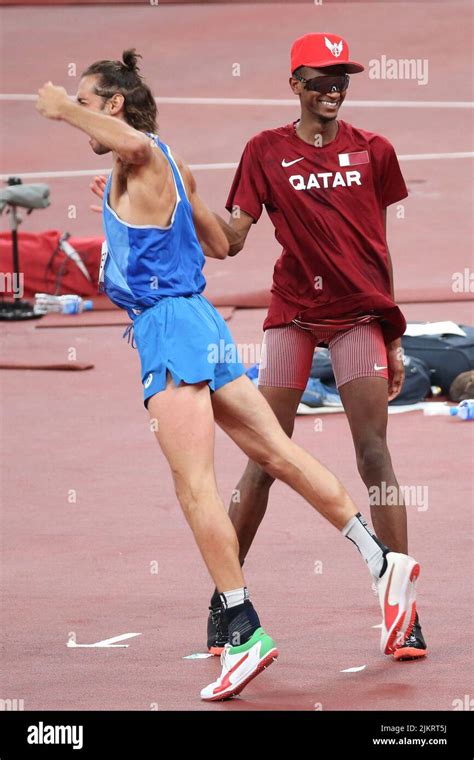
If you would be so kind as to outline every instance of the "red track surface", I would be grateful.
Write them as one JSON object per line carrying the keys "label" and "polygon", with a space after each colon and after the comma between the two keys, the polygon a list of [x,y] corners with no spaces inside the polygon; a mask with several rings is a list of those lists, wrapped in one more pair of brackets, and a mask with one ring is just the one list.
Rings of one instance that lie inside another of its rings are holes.
{"label": "red track surface", "polygon": [[[431,655],[425,662],[394,663],[378,653],[379,609],[358,553],[284,485],[273,488],[269,511],[244,570],[262,621],[278,642],[281,659],[231,704],[200,704],[199,689],[216,676],[219,661],[181,659],[204,648],[206,608],[211,585],[175,499],[171,481],[142,407],[137,355],[120,338],[123,327],[36,330],[32,323],[4,328],[7,359],[65,361],[70,347],[76,348],[78,361],[94,362],[95,370],[75,373],[2,372],[4,491],[2,521],[3,637],[1,698],[23,698],[27,709],[149,709],[153,703],[163,710],[313,709],[318,702],[325,709],[452,709],[452,701],[471,693],[472,573],[470,533],[472,501],[472,433],[468,424],[414,413],[390,418],[390,445],[401,484],[428,484],[430,505],[425,512],[410,507],[411,552],[422,562],[419,605]],[[2,92],[32,93],[48,78],[74,92],[76,81],[66,76],[67,64],[75,61],[79,71],[97,57],[114,57],[133,43],[142,51],[148,81],[160,96],[182,96],[287,98],[287,52],[292,39],[308,30],[336,30],[349,39],[356,61],[386,56],[429,58],[430,82],[425,88],[413,82],[383,82],[354,77],[351,98],[359,100],[467,100],[466,77],[470,65],[461,56],[470,32],[468,4],[371,4],[318,5],[266,6],[36,8],[4,10],[3,62],[14,61],[3,80]],[[437,288],[452,300],[451,275],[471,265],[468,182],[472,161],[455,159],[407,162],[402,167],[412,190],[404,220],[390,219],[389,233],[398,287],[418,290],[420,298]],[[161,106],[162,135],[192,164],[237,161],[244,143],[255,132],[297,117],[296,107]],[[41,121],[30,103],[0,103],[6,129],[4,173],[107,167],[90,153],[85,138],[62,125]],[[470,110],[352,108],[346,104],[343,117],[361,127],[381,132],[393,141],[399,154],[470,152]],[[253,232],[248,250],[234,260],[208,263],[206,270],[213,291],[266,289],[278,251],[269,223],[263,219]],[[358,477],[346,418],[337,415],[324,418],[322,432],[314,432],[314,418],[298,419],[295,438],[334,470],[366,513],[367,494]],[[100,221],[88,211],[87,178],[50,180],[54,204],[49,211],[37,212],[23,224],[29,230],[56,227],[85,235],[99,233]],[[220,489],[226,501],[242,472],[245,459],[219,430],[216,461]],[[405,315],[415,319],[449,318],[472,324],[472,302],[409,305]],[[221,210],[233,171],[206,171],[197,174],[201,192],[212,207]],[[263,310],[237,311],[230,325],[237,342],[259,341]],[[66,642],[73,631],[79,643],[90,643],[127,632],[140,632],[127,649],[67,649]],[[77,221],[67,219],[67,206],[77,203]],[[230,76],[233,62],[241,63],[241,78]],[[363,664],[367,669],[353,674],[339,671]],[[68,504],[68,490],[77,490],[77,503]],[[323,562],[323,574],[314,574],[315,561]],[[158,562],[158,574],[149,572],[153,561]]]}

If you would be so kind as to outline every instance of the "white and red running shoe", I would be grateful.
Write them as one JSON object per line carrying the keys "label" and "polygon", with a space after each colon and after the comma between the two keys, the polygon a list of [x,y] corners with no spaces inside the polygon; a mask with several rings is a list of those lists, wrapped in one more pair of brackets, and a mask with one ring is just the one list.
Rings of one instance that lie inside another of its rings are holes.
{"label": "white and red running shoe", "polygon": [[420,572],[420,565],[411,557],[402,553],[388,552],[386,555],[387,567],[382,577],[375,583],[383,616],[381,638],[381,652],[388,655],[392,654],[405,643],[412,631],[416,614],[416,581]]}
{"label": "white and red running shoe", "polygon": [[246,685],[277,658],[279,653],[274,642],[260,626],[254,633],[250,639],[244,644],[237,646],[226,644],[221,656],[222,672],[219,678],[201,691],[201,699],[208,701],[215,701],[228,699],[240,693]]}

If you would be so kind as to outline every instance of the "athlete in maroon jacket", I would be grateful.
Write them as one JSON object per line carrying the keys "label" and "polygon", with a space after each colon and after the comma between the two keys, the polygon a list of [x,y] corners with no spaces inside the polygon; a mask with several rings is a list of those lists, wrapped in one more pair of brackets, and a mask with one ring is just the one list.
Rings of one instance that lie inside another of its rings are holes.
{"label": "athlete in maroon jacket", "polygon": [[[363,66],[350,60],[346,41],[334,34],[308,34],[295,41],[291,53],[291,90],[300,98],[301,116],[296,122],[257,134],[245,147],[226,206],[232,213],[229,225],[220,220],[230,242],[230,256],[243,249],[247,234],[265,207],[275,228],[275,237],[284,249],[274,268],[271,303],[264,325],[264,349],[258,385],[286,432],[292,434],[296,411],[309,376],[315,346],[329,346],[337,385],[352,432],[359,472],[371,495],[371,515],[376,533],[385,544],[402,553],[408,553],[406,509],[400,492],[397,506],[387,506],[382,496],[399,488],[386,442],[387,402],[400,392],[404,377],[401,339],[407,323],[394,300],[391,260],[386,240],[386,207],[408,196],[394,149],[386,138],[357,128],[337,118],[349,85],[349,74],[363,71]],[[240,561],[244,560],[266,510],[272,479],[259,465],[250,460],[239,483],[240,501],[232,501],[229,512],[240,542]],[[228,638],[218,594],[213,593],[208,624],[208,649],[218,654]],[[398,660],[425,656],[426,646],[417,617],[411,637],[394,655]]]}

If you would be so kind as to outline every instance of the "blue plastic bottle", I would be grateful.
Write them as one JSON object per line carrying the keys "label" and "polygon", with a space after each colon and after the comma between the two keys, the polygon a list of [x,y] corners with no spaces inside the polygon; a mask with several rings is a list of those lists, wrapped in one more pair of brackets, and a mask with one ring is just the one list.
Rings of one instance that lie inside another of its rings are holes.
{"label": "blue plastic bottle", "polygon": [[450,408],[450,416],[456,416],[463,420],[474,420],[474,399],[467,399],[460,402],[458,406]]}

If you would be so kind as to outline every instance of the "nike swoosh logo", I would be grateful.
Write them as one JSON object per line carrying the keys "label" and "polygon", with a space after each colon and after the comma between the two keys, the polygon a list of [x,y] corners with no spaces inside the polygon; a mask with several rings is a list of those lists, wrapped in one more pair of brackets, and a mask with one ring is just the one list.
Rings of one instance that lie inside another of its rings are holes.
{"label": "nike swoosh logo", "polygon": [[380,370],[387,369],[387,366],[379,366],[376,364],[374,364],[374,370],[378,371]]}
{"label": "nike swoosh logo", "polygon": [[388,631],[390,630],[393,624],[398,616],[399,608],[398,604],[393,605],[389,604],[389,594],[394,567],[392,567],[389,578],[385,595],[384,604],[384,608],[385,624]]}
{"label": "nike swoosh logo", "polygon": [[249,652],[247,652],[225,675],[220,685],[214,689],[213,693],[217,694],[228,689],[232,687],[232,683],[230,677],[243,663],[249,656]]}
{"label": "nike swoosh logo", "polygon": [[295,160],[287,162],[287,161],[283,159],[281,163],[282,166],[286,168],[304,159],[304,157],[302,157]]}

